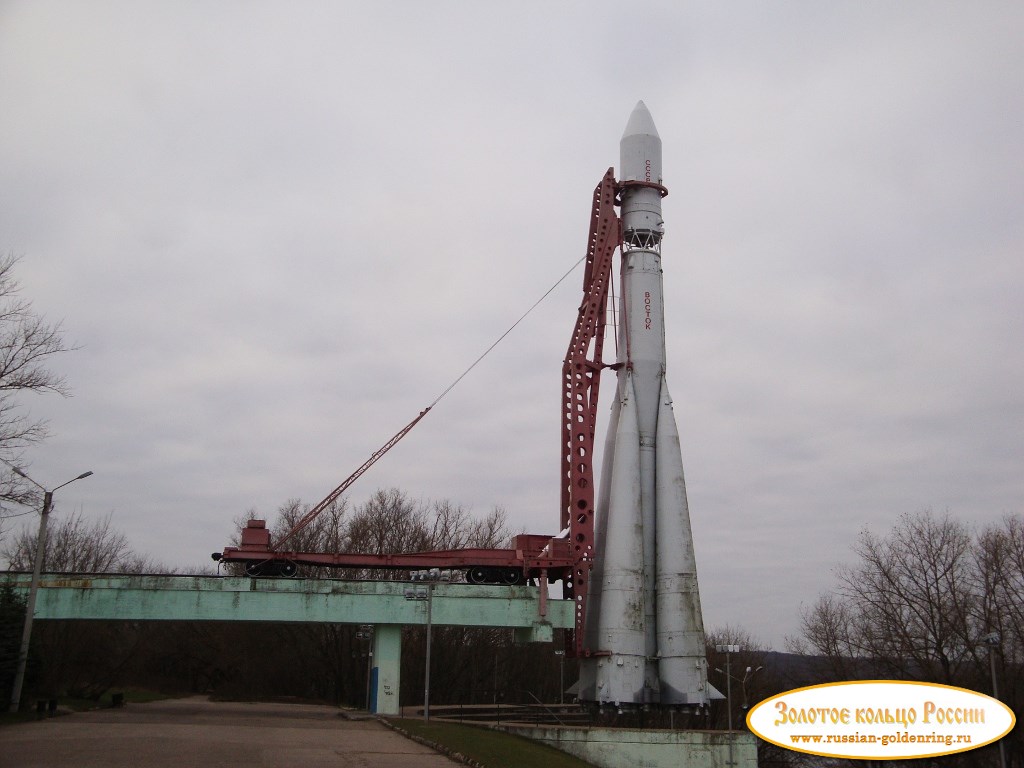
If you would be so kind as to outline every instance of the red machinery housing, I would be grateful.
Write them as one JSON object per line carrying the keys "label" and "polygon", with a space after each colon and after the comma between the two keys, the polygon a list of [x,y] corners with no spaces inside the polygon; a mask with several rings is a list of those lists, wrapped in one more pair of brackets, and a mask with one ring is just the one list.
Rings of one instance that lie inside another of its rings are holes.
{"label": "red machinery housing", "polygon": [[212,557],[221,562],[242,563],[250,576],[293,576],[300,565],[357,569],[462,569],[471,584],[517,584],[536,579],[545,595],[547,581],[563,581],[563,597],[575,603],[575,629],[566,642],[568,652],[581,657],[591,653],[583,644],[586,606],[591,571],[594,563],[594,475],[593,460],[600,372],[612,366],[601,361],[613,255],[621,243],[621,222],[614,209],[620,187],[610,167],[594,192],[583,285],[583,299],[563,366],[561,490],[561,536],[527,534],[516,536],[510,549],[467,549],[395,554],[313,553],[286,550],[286,543],[323,511],[402,438],[431,410],[425,409],[298,522],[293,529],[272,544],[265,520],[249,520],[241,535],[240,547],[227,547]]}

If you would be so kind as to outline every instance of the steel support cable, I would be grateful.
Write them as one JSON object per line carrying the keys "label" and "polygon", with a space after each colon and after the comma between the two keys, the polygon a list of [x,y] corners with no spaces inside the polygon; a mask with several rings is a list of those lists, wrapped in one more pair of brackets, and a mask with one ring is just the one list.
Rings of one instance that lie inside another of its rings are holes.
{"label": "steel support cable", "polygon": [[438,403],[445,396],[467,375],[502,341],[558,287],[587,257],[584,255],[549,288],[540,298],[493,343],[457,378],[428,406],[427,411]]}
{"label": "steel support cable", "polygon": [[283,544],[292,538],[306,527],[379,459],[398,442],[439,402],[456,386],[502,341],[528,316],[587,258],[586,254],[576,262],[528,309],[460,375],[408,424],[376,451],[350,476],[301,518],[298,523],[272,546],[272,550],[279,551]]}

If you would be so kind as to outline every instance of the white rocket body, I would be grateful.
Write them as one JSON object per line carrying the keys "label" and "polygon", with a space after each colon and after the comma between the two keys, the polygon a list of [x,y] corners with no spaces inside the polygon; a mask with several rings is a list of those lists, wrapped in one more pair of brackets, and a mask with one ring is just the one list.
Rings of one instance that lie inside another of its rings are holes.
{"label": "white rocket body", "polygon": [[708,686],[703,626],[678,432],[665,379],[666,360],[661,245],[663,231],[661,141],[646,106],[641,101],[632,113],[620,143],[620,182],[627,182],[620,193],[623,248],[621,271],[620,368],[607,438],[597,503],[596,557],[588,603],[586,634],[587,647],[600,654],[581,663],[580,699],[617,705],[648,704],[701,706],[721,695]]}

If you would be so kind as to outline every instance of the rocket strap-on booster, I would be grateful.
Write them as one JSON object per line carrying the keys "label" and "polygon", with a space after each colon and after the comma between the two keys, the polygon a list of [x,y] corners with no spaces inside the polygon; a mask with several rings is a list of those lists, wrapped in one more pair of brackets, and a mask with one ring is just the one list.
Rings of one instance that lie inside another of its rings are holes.
{"label": "rocket strap-on booster", "polygon": [[667,193],[662,180],[662,142],[647,107],[640,101],[631,115],[621,140],[619,193],[622,240],[618,380],[607,434],[596,508],[595,558],[586,617],[585,644],[593,655],[581,660],[580,700],[619,705],[648,704],[702,706],[720,695],[708,684],[703,625],[678,431],[666,380],[666,356],[661,246],[664,227],[661,202]]}

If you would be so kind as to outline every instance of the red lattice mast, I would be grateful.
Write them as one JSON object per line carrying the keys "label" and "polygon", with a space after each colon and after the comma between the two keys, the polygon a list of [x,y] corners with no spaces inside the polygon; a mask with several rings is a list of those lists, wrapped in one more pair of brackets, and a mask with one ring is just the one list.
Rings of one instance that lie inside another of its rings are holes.
{"label": "red lattice mast", "polygon": [[575,631],[568,650],[583,656],[584,619],[594,554],[594,473],[593,462],[600,374],[607,365],[602,361],[608,294],[614,253],[621,243],[620,221],[615,211],[617,183],[610,167],[595,189],[583,284],[583,299],[563,366],[561,523],[563,531],[568,527],[570,550],[575,560],[572,578],[564,584],[566,596],[573,598],[575,609]]}

